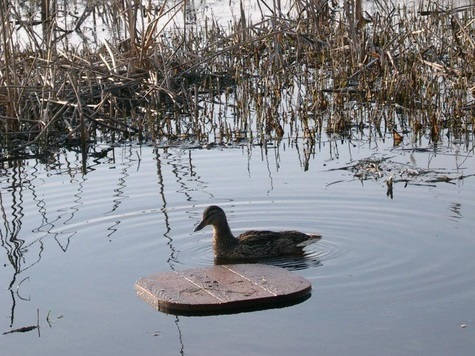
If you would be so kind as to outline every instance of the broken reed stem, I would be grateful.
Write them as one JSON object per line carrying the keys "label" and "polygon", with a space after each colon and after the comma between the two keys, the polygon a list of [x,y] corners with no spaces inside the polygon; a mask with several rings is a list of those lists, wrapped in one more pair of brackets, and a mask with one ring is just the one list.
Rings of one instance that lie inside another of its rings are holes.
{"label": "broken reed stem", "polygon": [[87,135],[86,128],[84,120],[84,112],[82,103],[82,99],[80,95],[80,90],[78,86],[77,78],[76,78],[75,74],[69,73],[68,72],[68,76],[77,101],[75,111],[79,117],[80,127],[80,134],[81,150],[83,162],[83,167],[85,167],[87,158]]}
{"label": "broken reed stem", "polygon": [[[3,20],[9,17],[10,10],[8,2],[2,2],[0,6],[0,14],[2,22],[2,40],[4,56],[4,62],[3,64],[5,73],[1,76],[5,82],[5,91],[6,95],[5,106],[5,113],[9,116],[18,116],[18,111],[16,105],[17,100],[15,93],[15,89],[11,88],[17,85],[17,76],[15,62],[15,56],[14,47],[12,44],[12,30],[9,21],[5,21]],[[11,121],[6,124],[6,130],[17,130],[18,126],[17,122]]]}

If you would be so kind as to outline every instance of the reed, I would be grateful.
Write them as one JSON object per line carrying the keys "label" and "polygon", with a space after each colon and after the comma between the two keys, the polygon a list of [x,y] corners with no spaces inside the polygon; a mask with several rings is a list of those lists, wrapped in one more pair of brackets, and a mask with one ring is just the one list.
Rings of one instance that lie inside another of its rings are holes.
{"label": "reed", "polygon": [[442,132],[470,141],[474,131],[474,66],[475,61],[474,24],[475,5],[450,9],[432,0],[412,10],[388,1],[377,1],[374,10],[363,12],[361,1],[345,1],[340,8],[336,1],[316,0],[293,0],[289,3],[258,1],[262,19],[252,24],[242,5],[239,18],[225,28],[212,19],[197,24],[193,17],[192,3],[185,1],[166,1],[160,5],[138,0],[72,3],[44,0],[39,3],[40,17],[36,16],[36,2],[3,2],[0,6],[2,48],[0,62],[0,128],[2,160],[23,155],[39,155],[55,147],[77,145],[85,152],[89,144],[98,139],[114,141],[132,138],[172,143],[189,142],[204,145],[214,142],[228,144],[247,142],[265,144],[269,139],[300,138],[315,143],[323,131],[344,136],[364,127],[392,134],[393,130],[412,130],[437,142]]}

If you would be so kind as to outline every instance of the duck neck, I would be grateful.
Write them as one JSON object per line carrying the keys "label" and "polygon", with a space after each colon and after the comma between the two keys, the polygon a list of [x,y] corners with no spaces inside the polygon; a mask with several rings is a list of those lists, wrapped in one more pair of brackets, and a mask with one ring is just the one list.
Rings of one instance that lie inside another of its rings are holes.
{"label": "duck neck", "polygon": [[214,231],[214,242],[215,246],[219,249],[224,249],[232,247],[237,244],[237,239],[233,235],[227,222],[228,221],[224,219],[224,220],[217,222],[213,225]]}

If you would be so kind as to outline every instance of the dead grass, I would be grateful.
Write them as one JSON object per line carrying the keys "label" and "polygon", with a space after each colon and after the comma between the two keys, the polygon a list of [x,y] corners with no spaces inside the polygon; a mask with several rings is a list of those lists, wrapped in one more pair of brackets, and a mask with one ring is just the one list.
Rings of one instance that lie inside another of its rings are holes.
{"label": "dead grass", "polygon": [[[442,131],[448,129],[451,135],[466,140],[473,138],[474,122],[475,5],[449,10],[436,1],[413,11],[384,2],[369,14],[361,12],[360,1],[347,1],[341,10],[331,1],[295,0],[286,14],[278,1],[271,9],[262,0],[257,3],[268,12],[258,23],[250,24],[243,9],[239,20],[225,29],[212,20],[198,25],[174,26],[172,21],[179,16],[188,19],[190,14],[186,2],[156,7],[147,2],[133,1],[88,2],[74,15],[71,8],[62,8],[57,1],[43,0],[41,4],[41,18],[33,17],[34,12],[7,1],[0,6],[2,51],[0,61],[0,130],[3,159],[46,152],[54,147],[68,145],[80,146],[83,152],[99,138],[112,141],[134,138],[141,140],[191,140],[198,143],[247,141],[261,144],[269,139],[304,137],[313,142],[323,131],[346,136],[353,130],[367,127],[388,132],[412,130],[437,142]],[[100,33],[98,22],[107,25],[112,32],[102,41],[96,38]],[[87,36],[86,28],[92,24],[98,27]],[[77,44],[72,44],[72,37],[83,39]]]}

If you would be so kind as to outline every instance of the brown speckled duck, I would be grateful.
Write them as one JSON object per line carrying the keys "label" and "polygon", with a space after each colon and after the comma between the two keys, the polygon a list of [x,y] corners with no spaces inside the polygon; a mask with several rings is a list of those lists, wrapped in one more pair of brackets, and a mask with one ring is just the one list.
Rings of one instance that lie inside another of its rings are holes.
{"label": "brown speckled duck", "polygon": [[320,235],[307,234],[296,231],[282,231],[278,232],[268,231],[247,231],[237,237],[233,236],[227,221],[224,211],[219,206],[210,206],[204,211],[202,220],[194,230],[195,232],[200,230],[207,225],[212,225],[214,229],[214,242],[213,242],[215,257],[219,259],[240,260],[248,260],[288,255],[302,255],[304,247],[309,244],[320,239]]}

